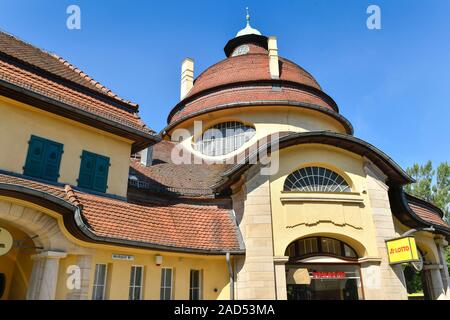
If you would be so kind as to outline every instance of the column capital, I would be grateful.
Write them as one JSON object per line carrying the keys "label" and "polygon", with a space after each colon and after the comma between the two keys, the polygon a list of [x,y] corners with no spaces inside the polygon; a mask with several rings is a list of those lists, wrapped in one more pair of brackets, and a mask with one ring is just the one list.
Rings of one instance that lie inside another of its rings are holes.
{"label": "column capital", "polygon": [[66,252],[56,251],[44,251],[42,252],[31,256],[32,261],[33,260],[46,259],[59,259],[64,258],[68,255],[67,254]]}
{"label": "column capital", "polygon": [[435,241],[436,244],[441,246],[444,247],[448,246],[449,244],[444,237],[435,237],[434,241]]}
{"label": "column capital", "polygon": [[275,264],[286,264],[287,261],[288,263],[289,257],[290,256],[274,256],[273,259]]}
{"label": "column capital", "polygon": [[439,270],[443,269],[443,265],[441,264],[428,264],[423,266],[423,270]]}

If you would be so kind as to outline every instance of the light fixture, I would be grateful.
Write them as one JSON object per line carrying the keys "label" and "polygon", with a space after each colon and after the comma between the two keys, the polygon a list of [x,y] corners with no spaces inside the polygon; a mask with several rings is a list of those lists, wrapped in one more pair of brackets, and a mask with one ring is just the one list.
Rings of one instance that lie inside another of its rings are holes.
{"label": "light fixture", "polygon": [[156,255],[155,258],[155,262],[157,266],[160,266],[161,265],[163,261],[163,257],[160,255]]}

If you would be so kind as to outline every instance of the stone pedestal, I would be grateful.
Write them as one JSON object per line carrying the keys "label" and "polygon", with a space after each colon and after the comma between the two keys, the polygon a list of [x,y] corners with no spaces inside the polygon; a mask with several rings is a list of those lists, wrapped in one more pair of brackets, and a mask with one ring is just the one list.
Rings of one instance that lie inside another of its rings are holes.
{"label": "stone pedestal", "polygon": [[280,257],[274,257],[275,271],[276,298],[278,300],[287,300],[287,294],[286,273],[286,269],[285,265],[289,258],[288,256],[284,256]]}
{"label": "stone pedestal", "polygon": [[79,255],[77,258],[77,265],[80,269],[81,284],[80,289],[69,290],[66,297],[67,300],[87,300],[89,295],[89,286],[91,274],[92,256],[90,255]]}
{"label": "stone pedestal", "polygon": [[443,291],[442,299],[450,300],[450,279],[447,262],[446,259],[446,254],[445,249],[448,245],[448,242],[442,237],[440,236],[435,239],[435,241],[439,257],[440,264],[442,267],[440,270],[440,274],[442,279]]}

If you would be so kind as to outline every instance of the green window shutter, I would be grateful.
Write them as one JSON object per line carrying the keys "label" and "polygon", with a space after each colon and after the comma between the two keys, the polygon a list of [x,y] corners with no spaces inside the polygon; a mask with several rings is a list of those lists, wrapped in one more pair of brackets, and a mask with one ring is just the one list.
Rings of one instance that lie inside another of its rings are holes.
{"label": "green window shutter", "polygon": [[29,143],[28,152],[24,169],[24,174],[29,176],[36,177],[41,177],[43,161],[44,157],[45,149],[45,142],[43,139],[33,136],[31,136]]}
{"label": "green window shutter", "polygon": [[61,158],[63,151],[63,145],[59,143],[32,135],[30,139],[27,157],[24,169],[24,174],[30,176],[53,181],[58,181]]}
{"label": "green window shutter", "polygon": [[85,151],[82,152],[80,170],[79,174],[78,185],[80,187],[92,189],[93,185],[93,181],[95,168],[95,158],[96,158],[95,154]]}
{"label": "green window shutter", "polygon": [[59,177],[59,173],[61,158],[63,151],[63,146],[62,144],[50,141],[47,141],[45,150],[42,177],[44,179],[53,181],[57,181]]}
{"label": "green window shutter", "polygon": [[107,181],[109,169],[110,161],[108,157],[101,156],[97,156],[96,161],[95,173],[94,178],[94,182],[93,189],[97,191],[104,192],[106,192],[107,186]]}
{"label": "green window shutter", "polygon": [[78,182],[79,187],[85,188],[101,192],[106,192],[108,175],[110,162],[109,158],[86,151],[83,151]]}

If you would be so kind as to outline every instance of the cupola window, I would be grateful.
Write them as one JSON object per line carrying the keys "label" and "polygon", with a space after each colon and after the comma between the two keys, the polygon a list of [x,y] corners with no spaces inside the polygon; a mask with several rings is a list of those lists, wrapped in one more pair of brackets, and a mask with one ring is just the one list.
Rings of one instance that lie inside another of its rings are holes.
{"label": "cupola window", "polygon": [[239,122],[225,122],[213,126],[206,130],[197,140],[194,146],[194,149],[208,156],[220,156],[225,155],[238,149],[255,135],[255,128]]}
{"label": "cupola window", "polygon": [[290,174],[286,179],[284,186],[284,191],[316,192],[350,192],[351,190],[349,185],[344,178],[335,172],[323,167],[312,166],[308,167],[302,168]]}

